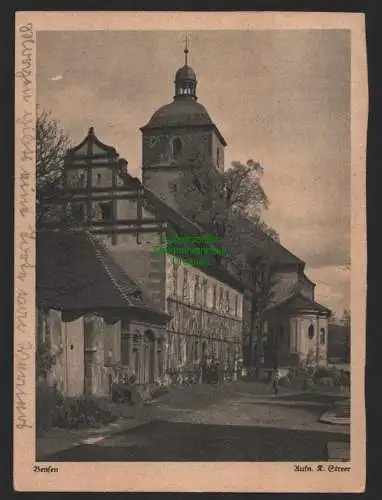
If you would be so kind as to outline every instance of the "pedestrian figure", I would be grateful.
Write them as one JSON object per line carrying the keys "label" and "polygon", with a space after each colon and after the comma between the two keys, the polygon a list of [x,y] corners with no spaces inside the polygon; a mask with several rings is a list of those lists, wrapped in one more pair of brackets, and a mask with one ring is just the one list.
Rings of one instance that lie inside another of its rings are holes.
{"label": "pedestrian figure", "polygon": [[272,382],[273,388],[275,395],[277,395],[279,391],[279,382],[280,376],[278,368],[277,370],[276,368],[273,372]]}

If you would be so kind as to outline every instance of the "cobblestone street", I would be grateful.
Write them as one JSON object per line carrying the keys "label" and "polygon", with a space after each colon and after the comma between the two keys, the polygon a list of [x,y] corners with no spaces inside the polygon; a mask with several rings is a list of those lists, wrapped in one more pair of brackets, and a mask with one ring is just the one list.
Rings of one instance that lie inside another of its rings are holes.
{"label": "cobblestone street", "polygon": [[328,460],[327,451],[329,442],[345,443],[349,441],[349,426],[321,423],[319,418],[338,399],[338,395],[296,392],[284,390],[277,396],[273,395],[268,385],[250,383],[240,383],[223,386],[197,386],[175,389],[160,398],[145,405],[136,417],[142,419],[142,425],[98,438],[91,444],[79,444],[45,457],[45,460],[106,461],[162,461],[181,460],[194,461],[198,460],[211,461],[238,460],[245,461],[311,461]]}

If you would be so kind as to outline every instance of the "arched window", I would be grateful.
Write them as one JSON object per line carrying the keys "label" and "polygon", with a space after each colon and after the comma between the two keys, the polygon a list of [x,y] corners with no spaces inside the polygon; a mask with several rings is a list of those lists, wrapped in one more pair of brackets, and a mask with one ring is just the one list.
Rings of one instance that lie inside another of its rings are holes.
{"label": "arched window", "polygon": [[182,296],[183,300],[187,300],[189,296],[188,289],[189,284],[188,281],[188,273],[187,269],[184,269],[183,272],[183,291]]}
{"label": "arched window", "polygon": [[221,148],[217,147],[216,154],[216,158],[217,166],[220,167],[220,149]]}
{"label": "arched window", "polygon": [[182,152],[182,142],[179,138],[175,138],[172,143],[172,148],[173,156],[176,157],[180,156]]}
{"label": "arched window", "polygon": [[199,300],[199,276],[197,275],[195,276],[194,293],[194,304],[198,304]]}
{"label": "arched window", "polygon": [[308,335],[309,339],[313,339],[314,337],[315,332],[314,331],[314,326],[311,324],[308,329]]}
{"label": "arched window", "polygon": [[282,338],[284,334],[284,329],[283,325],[280,325],[279,330],[279,337]]}
{"label": "arched window", "polygon": [[208,303],[208,284],[206,279],[204,279],[202,283],[203,297],[203,307],[207,307]]}
{"label": "arched window", "polygon": [[326,342],[326,335],[325,328],[321,328],[320,331],[320,344],[324,345]]}
{"label": "arched window", "polygon": [[223,305],[223,289],[221,286],[219,289],[219,301],[218,306],[220,309]]}
{"label": "arched window", "polygon": [[215,283],[213,286],[213,308],[216,308],[217,306],[217,286]]}
{"label": "arched window", "polygon": [[175,296],[177,295],[178,291],[178,264],[174,262],[173,265],[172,287],[172,291]]}

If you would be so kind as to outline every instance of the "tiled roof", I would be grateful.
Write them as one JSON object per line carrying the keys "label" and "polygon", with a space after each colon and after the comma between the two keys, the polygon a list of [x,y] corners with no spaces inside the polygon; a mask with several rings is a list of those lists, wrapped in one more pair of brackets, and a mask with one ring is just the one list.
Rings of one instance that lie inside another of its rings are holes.
{"label": "tiled roof", "polygon": [[279,303],[275,305],[268,308],[267,311],[281,310],[286,312],[297,311],[314,311],[319,313],[331,315],[331,310],[323,306],[315,301],[310,299],[301,293],[297,293],[290,296]]}
{"label": "tiled roof", "polygon": [[[158,198],[151,192],[145,189],[145,198],[152,207],[166,218],[173,227],[176,227],[180,234],[187,236],[205,235],[205,230],[197,224],[170,207]],[[203,272],[230,286],[239,291],[243,292],[245,287],[241,280],[237,277],[216,260],[216,265],[211,265],[203,267]],[[214,243],[211,245],[218,247],[220,243]],[[203,243],[203,247],[207,245],[207,243]]]}
{"label": "tiled roof", "polygon": [[154,113],[150,120],[143,129],[161,127],[167,127],[191,125],[214,125],[205,107],[201,104],[193,99],[175,100],[174,101],[161,107],[156,111]]}
{"label": "tiled roof", "polygon": [[95,309],[130,308],[150,311],[166,316],[156,307],[151,300],[114,260],[106,248],[96,237],[84,232],[62,231],[42,231],[37,234],[37,264],[36,269],[37,291],[37,301],[39,306],[60,309]]}
{"label": "tiled roof", "polygon": [[[244,226],[246,235],[250,241],[248,250],[249,256],[252,252],[255,256],[258,254],[264,255],[269,259],[278,264],[296,264],[303,267],[305,263],[279,242],[267,235],[261,228],[256,226],[252,221],[245,216],[238,213],[237,216],[240,217],[240,223],[238,227]],[[240,233],[236,236],[240,237]]]}

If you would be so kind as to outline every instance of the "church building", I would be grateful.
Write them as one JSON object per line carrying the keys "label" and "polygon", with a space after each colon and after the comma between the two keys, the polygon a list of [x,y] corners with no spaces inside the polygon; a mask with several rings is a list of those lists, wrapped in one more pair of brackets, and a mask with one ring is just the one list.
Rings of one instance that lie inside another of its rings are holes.
{"label": "church building", "polygon": [[[142,181],[130,174],[127,161],[120,158],[115,148],[104,144],[97,138],[92,126],[82,142],[68,151],[64,161],[63,186],[54,201],[50,201],[38,232],[43,252],[38,249],[37,278],[37,304],[43,325],[53,315],[61,321],[58,330],[67,331],[69,322],[77,321],[74,334],[58,349],[66,353],[65,377],[74,372],[77,379],[75,394],[81,393],[84,388],[92,394],[106,393],[111,379],[110,365],[116,364],[135,376],[140,384],[175,383],[190,379],[200,381],[200,366],[206,359],[217,358],[228,377],[236,377],[245,337],[245,285],[226,270],[212,243],[198,226],[183,215],[176,195],[182,170],[194,158],[215,166],[217,171],[224,171],[224,149],[227,143],[205,108],[197,99],[197,81],[195,72],[188,64],[188,47],[185,48],[185,63],[175,74],[175,90],[172,102],[159,108],[142,128]],[[298,352],[306,357],[309,349],[320,349],[320,359],[325,359],[327,319],[330,311],[314,301],[314,286],[303,273],[305,264],[278,243],[272,240],[270,248],[280,259],[280,292],[268,315],[268,342],[274,346],[276,337],[283,353],[282,362],[287,363],[290,352]],[[80,267],[82,285],[88,281],[86,298],[79,287],[70,288],[70,278],[60,279],[63,267],[54,261],[60,250],[70,256],[70,245],[75,245],[72,262],[66,259],[69,276],[77,276]],[[157,250],[177,238],[187,242],[188,254],[176,255]],[[189,256],[204,253],[208,259],[208,266]],[[59,299],[46,290],[62,287]],[[49,265],[57,275],[54,285],[50,279]],[[103,305],[101,289],[111,290]],[[300,282],[309,289],[307,293],[295,289]],[[102,273],[92,271],[92,265],[103,269]]]}

